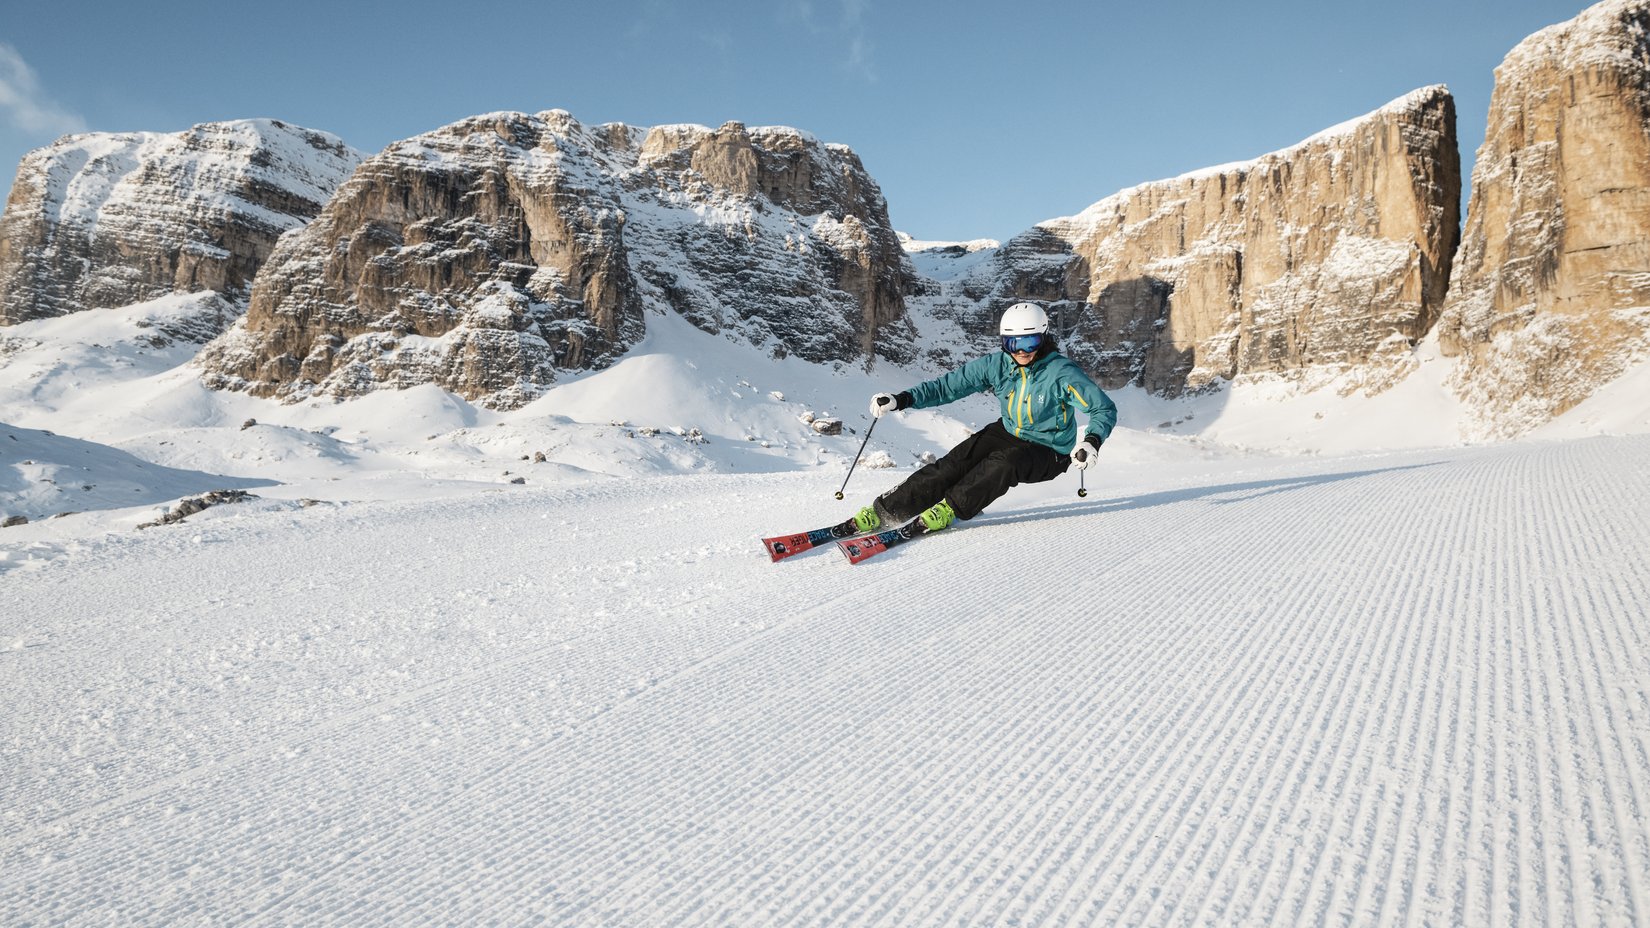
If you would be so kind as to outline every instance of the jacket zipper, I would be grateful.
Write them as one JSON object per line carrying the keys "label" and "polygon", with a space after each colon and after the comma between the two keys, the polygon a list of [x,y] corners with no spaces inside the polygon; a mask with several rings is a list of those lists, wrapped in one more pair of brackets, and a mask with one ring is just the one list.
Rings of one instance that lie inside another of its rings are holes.
{"label": "jacket zipper", "polygon": [[[1021,431],[1025,431],[1026,424],[1031,423],[1031,386],[1026,379],[1026,368],[1020,368],[1020,402],[1015,407],[1015,438],[1020,438]],[[1020,412],[1021,408],[1025,408],[1025,416],[1021,416]]]}

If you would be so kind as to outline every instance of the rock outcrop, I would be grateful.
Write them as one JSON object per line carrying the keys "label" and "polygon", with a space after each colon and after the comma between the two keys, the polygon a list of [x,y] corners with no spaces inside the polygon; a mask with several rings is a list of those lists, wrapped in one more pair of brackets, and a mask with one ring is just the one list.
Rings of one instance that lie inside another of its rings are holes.
{"label": "rock outcrop", "polygon": [[363,163],[314,223],[283,240],[256,282],[247,316],[200,357],[209,385],[296,400],[318,392],[341,396],[429,382],[492,407],[510,407],[532,400],[563,371],[603,367],[644,337],[648,310],[675,310],[703,330],[726,333],[815,362],[863,360],[878,349],[895,355],[910,339],[881,337],[902,325],[908,271],[880,192],[851,150],[784,128],[584,126],[562,110],[537,114],[503,113],[475,117],[391,146]]}
{"label": "rock outcrop", "polygon": [[312,220],[361,157],[335,137],[268,119],[202,124],[182,133],[96,133],[68,136],[23,158],[0,224],[0,325],[140,302],[175,292],[214,291],[243,304],[255,275],[281,235]]}
{"label": "rock outcrop", "polygon": [[1048,221],[1006,242],[991,261],[961,283],[959,295],[977,304],[977,318],[961,320],[966,327],[990,333],[996,313],[1019,298],[1041,301],[1053,309],[1066,351],[1111,388],[1135,383],[1155,392],[1174,394],[1249,373],[1364,372],[1363,386],[1374,390],[1404,374],[1412,346],[1427,333],[1442,310],[1458,235],[1460,180],[1453,99],[1444,87],[1416,91],[1366,116],[1333,128],[1282,152],[1126,190],[1096,203],[1076,216]]}
{"label": "rock outcrop", "polygon": [[1650,349],[1650,36],[1650,1],[1606,0],[1571,21],[1535,33],[1514,49],[1497,69],[1485,139],[1475,162],[1468,219],[1451,291],[1439,329],[1443,350],[1462,359],[1452,382],[1489,436],[1510,436],[1565,412]]}

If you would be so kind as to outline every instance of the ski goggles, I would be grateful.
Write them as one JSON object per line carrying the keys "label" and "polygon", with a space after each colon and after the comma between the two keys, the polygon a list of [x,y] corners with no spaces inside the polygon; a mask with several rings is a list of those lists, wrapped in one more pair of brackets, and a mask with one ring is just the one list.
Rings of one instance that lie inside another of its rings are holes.
{"label": "ski goggles", "polygon": [[1044,336],[1040,333],[1020,335],[1008,335],[1002,336],[1003,351],[1011,353],[1020,352],[1034,352],[1043,344]]}

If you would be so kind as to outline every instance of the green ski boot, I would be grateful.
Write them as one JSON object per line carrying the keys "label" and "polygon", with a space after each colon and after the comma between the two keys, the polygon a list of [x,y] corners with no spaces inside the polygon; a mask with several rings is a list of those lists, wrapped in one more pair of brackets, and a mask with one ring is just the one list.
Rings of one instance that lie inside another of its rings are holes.
{"label": "green ski boot", "polygon": [[953,523],[956,518],[954,510],[947,501],[943,500],[922,513],[919,518],[927,532],[936,532],[944,529]]}
{"label": "green ski boot", "polygon": [[882,524],[874,506],[863,507],[853,517],[855,528],[858,534],[866,534],[876,531]]}

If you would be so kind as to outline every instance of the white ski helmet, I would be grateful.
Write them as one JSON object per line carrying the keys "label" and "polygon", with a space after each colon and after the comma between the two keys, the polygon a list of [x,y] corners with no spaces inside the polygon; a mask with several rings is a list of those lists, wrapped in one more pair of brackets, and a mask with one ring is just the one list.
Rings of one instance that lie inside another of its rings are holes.
{"label": "white ski helmet", "polygon": [[1048,316],[1040,306],[1029,302],[1019,302],[1009,307],[1001,317],[999,334],[1003,336],[1034,334],[1045,334],[1048,329]]}

